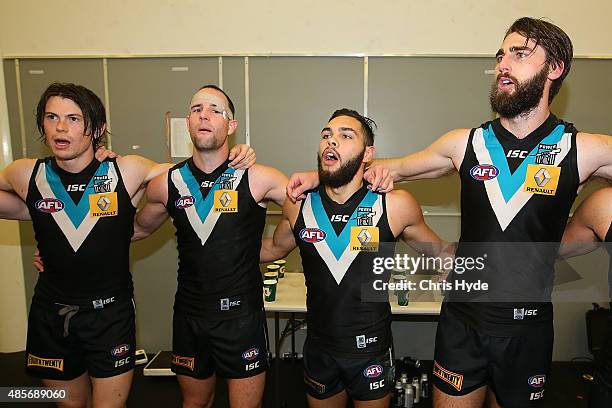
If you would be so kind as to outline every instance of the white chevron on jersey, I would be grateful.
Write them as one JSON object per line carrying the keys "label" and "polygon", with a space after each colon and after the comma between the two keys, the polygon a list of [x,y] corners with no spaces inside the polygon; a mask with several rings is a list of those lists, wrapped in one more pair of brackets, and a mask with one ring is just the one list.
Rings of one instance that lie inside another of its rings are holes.
{"label": "white chevron on jersey", "polygon": [[[51,214],[54,220],[63,233],[66,238],[76,253],[100,218],[98,217],[85,216],[79,224],[75,225],[69,217],[66,204],[64,210],[52,213]],[[43,199],[50,198],[55,199],[59,199],[53,192],[47,179],[46,170],[47,164],[41,163],[38,169],[35,180],[38,189]],[[117,171],[113,162],[108,162],[108,171],[106,175],[110,178],[110,192],[115,192],[118,180],[118,176]],[[84,193],[82,199],[88,200]]]}
{"label": "white chevron on jersey", "polygon": [[[319,242],[313,243],[318,253],[326,264],[331,273],[338,285],[340,284],[350,266],[356,257],[360,252],[350,250],[350,246],[347,240],[346,247],[341,256],[337,259],[332,252],[325,239]],[[305,200],[302,211],[304,222],[306,228],[319,228],[313,212],[310,193]],[[376,227],[383,213],[382,198],[382,194],[378,196],[372,207],[376,214],[372,218],[372,225]],[[332,229],[331,233],[335,233]]]}

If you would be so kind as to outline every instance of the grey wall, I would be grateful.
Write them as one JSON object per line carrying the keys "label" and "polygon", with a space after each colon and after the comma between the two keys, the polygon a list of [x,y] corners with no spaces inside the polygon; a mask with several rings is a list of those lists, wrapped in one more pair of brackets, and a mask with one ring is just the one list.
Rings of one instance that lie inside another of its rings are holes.
{"label": "grey wall", "polygon": [[[286,173],[316,167],[315,155],[320,130],[333,110],[342,106],[364,111],[364,59],[353,57],[249,57],[247,68],[249,75],[245,78],[245,59],[241,57],[222,57],[223,86],[235,102],[239,126],[233,142],[244,142],[247,137],[247,103],[250,110],[250,141],[257,153],[259,162],[277,167]],[[494,59],[484,58],[369,57],[368,62],[367,114],[378,122],[376,145],[378,157],[398,156],[423,148],[447,131],[459,127],[473,127],[493,117],[488,105],[488,94],[492,77],[484,71],[493,68]],[[108,87],[113,149],[122,154],[141,154],[157,161],[166,161],[163,114],[170,110],[172,118],[184,116],[191,96],[200,85],[219,81],[219,62],[217,57],[108,59]],[[177,253],[173,226],[167,222],[155,235],[133,245],[132,264],[138,313],[138,343],[149,351],[171,348],[171,319],[176,280]],[[608,259],[601,251],[570,261],[571,271],[565,265],[554,298],[556,303],[554,359],[563,360],[587,354],[584,315],[592,300],[606,300],[607,279],[603,271]],[[612,73],[612,60],[578,59],[575,63],[563,89],[553,105],[553,111],[585,130],[612,134],[612,119],[608,113],[612,102],[612,84],[604,80]],[[40,92],[52,81],[68,81],[86,85],[104,99],[104,73],[102,59],[27,59],[18,61],[22,94],[27,156],[36,157],[49,154],[36,137],[34,113]],[[446,240],[457,240],[459,232],[459,190],[456,175],[437,180],[407,183],[401,186],[414,194],[426,212],[426,221]],[[412,321],[399,320],[393,323],[396,354],[432,359],[436,319]],[[3,60],[14,158],[22,157],[17,93],[16,60]],[[34,242],[30,223],[21,223],[27,295],[31,297],[37,276],[31,265]],[[288,269],[301,270],[299,256],[295,251],[288,258]],[[280,216],[273,213],[268,216],[267,234],[271,234]],[[187,71],[172,71],[172,67],[188,67]],[[300,348],[304,332],[299,332],[297,341]],[[589,185],[581,195],[596,188]]]}

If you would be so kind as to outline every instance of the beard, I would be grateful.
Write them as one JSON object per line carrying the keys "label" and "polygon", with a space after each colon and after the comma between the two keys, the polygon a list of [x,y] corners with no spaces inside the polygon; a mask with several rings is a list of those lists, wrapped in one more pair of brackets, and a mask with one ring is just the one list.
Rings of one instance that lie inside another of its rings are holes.
{"label": "beard", "polygon": [[[511,119],[523,114],[529,113],[538,105],[542,97],[548,74],[548,63],[540,71],[531,78],[520,84],[517,79],[508,75],[499,75],[492,86],[490,94],[490,102],[492,110],[497,113],[502,117]],[[498,80],[503,77],[508,77],[513,81],[515,88],[514,95],[498,90]]]}
{"label": "beard", "polygon": [[319,180],[321,184],[333,188],[337,188],[348,184],[354,177],[362,164],[365,152],[365,147],[361,153],[352,158],[345,163],[336,171],[330,171],[322,169],[322,160],[320,154],[317,154]]}
{"label": "beard", "polygon": [[200,139],[192,136],[191,139],[195,150],[200,151],[208,151],[217,150],[223,146],[226,139],[220,140],[215,137],[208,138],[204,139]]}

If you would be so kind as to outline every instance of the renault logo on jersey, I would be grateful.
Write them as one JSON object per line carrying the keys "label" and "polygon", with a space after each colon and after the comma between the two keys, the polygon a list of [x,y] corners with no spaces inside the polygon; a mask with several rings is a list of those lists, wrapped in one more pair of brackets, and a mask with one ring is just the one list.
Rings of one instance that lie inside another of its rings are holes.
{"label": "renault logo on jersey", "polygon": [[101,196],[97,203],[97,204],[100,209],[100,210],[105,211],[109,209],[111,204],[111,203],[110,199],[105,196]]}
{"label": "renault logo on jersey", "polygon": [[44,199],[38,200],[35,204],[36,209],[41,212],[48,213],[53,213],[61,211],[64,209],[64,204],[61,200],[46,198],[48,199]]}
{"label": "renault logo on jersey", "polygon": [[175,201],[175,207],[178,209],[185,209],[194,205],[195,204],[195,200],[193,196],[182,196]]}
{"label": "renault logo on jersey", "polygon": [[350,250],[360,252],[374,252],[378,251],[379,243],[379,231],[378,227],[366,226],[362,227],[351,227],[350,242]]}
{"label": "renault logo on jersey", "polygon": [[529,164],[527,169],[524,188],[524,191],[535,194],[554,196],[556,193],[561,171],[561,167]]}
{"label": "renault logo on jersey", "polygon": [[304,242],[311,243],[316,243],[324,240],[327,234],[323,230],[316,228],[304,228],[299,232],[299,236]]}
{"label": "renault logo on jersey", "polygon": [[494,179],[498,176],[499,172],[498,168],[493,165],[489,164],[480,164],[471,168],[470,173],[472,178],[478,181],[485,181]]}
{"label": "renault logo on jersey", "polygon": [[542,168],[534,175],[534,179],[539,187],[543,187],[551,180],[551,176],[547,169],[546,168]]}
{"label": "renault logo on jersey", "polygon": [[90,213],[91,217],[107,217],[116,216],[118,213],[118,206],[117,191],[112,193],[100,194],[95,194],[89,195]]}
{"label": "renault logo on jersey", "polygon": [[234,213],[239,211],[237,206],[238,200],[238,196],[237,191],[233,190],[215,190],[214,193],[214,212]]}

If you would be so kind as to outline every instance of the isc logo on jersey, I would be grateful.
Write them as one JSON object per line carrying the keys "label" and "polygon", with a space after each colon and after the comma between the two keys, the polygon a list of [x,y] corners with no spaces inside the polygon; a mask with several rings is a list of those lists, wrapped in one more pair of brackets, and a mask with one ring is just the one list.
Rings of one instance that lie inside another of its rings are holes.
{"label": "isc logo on jersey", "polygon": [[323,230],[316,228],[305,228],[300,231],[299,236],[303,241],[310,243],[316,243],[324,240],[327,234]]}
{"label": "isc logo on jersey", "polygon": [[190,207],[194,205],[195,201],[194,197],[190,196],[183,196],[179,198],[178,198],[175,203],[175,207],[178,209],[184,209]]}
{"label": "isc logo on jersey", "polygon": [[35,207],[38,211],[46,213],[53,213],[61,211],[64,209],[64,204],[62,201],[55,199],[48,198],[39,200],[35,203]]}
{"label": "isc logo on jersey", "polygon": [[494,165],[486,164],[481,164],[471,167],[470,174],[475,180],[480,181],[484,181],[491,180],[498,176],[499,170]]}
{"label": "isc logo on jersey", "polygon": [[380,365],[371,365],[364,369],[363,373],[364,377],[369,378],[376,378],[383,374],[383,367]]}

